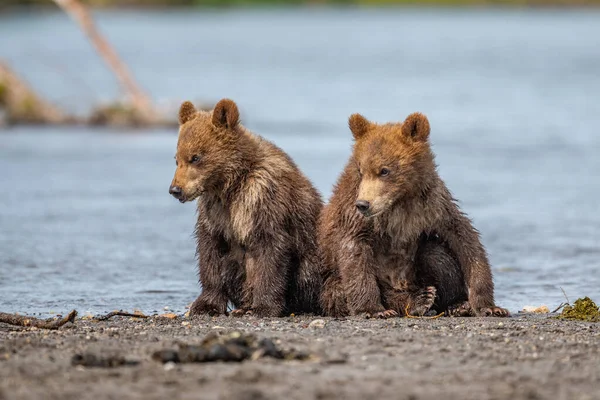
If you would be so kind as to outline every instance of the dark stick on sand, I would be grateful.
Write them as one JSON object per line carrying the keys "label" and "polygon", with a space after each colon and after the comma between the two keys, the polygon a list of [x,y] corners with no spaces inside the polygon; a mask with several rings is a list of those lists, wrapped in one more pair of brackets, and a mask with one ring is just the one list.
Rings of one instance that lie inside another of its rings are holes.
{"label": "dark stick on sand", "polygon": [[148,316],[141,313],[131,313],[120,311],[114,311],[102,316],[95,317],[96,320],[100,321],[104,321],[109,319],[114,316],[120,316],[138,318],[148,318]]}
{"label": "dark stick on sand", "polygon": [[0,322],[12,325],[28,327],[34,327],[42,329],[49,329],[54,330],[59,328],[68,322],[74,322],[77,315],[77,311],[73,309],[67,316],[57,320],[44,320],[32,317],[18,315],[16,314],[0,313]]}

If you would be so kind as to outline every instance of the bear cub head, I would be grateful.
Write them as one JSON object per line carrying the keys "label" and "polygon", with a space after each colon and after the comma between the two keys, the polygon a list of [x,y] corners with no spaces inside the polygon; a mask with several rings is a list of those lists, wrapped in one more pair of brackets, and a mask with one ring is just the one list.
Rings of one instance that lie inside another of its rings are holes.
{"label": "bear cub head", "polygon": [[181,105],[179,113],[179,135],[175,159],[176,163],[176,171],[168,192],[182,203],[194,200],[207,191],[217,191],[223,188],[225,184],[233,178],[242,160],[242,146],[238,143],[245,133],[239,122],[239,112],[236,103],[229,99],[222,99],[216,105],[212,112],[198,111],[191,102],[187,101]]}
{"label": "bear cub head", "polygon": [[359,212],[366,217],[374,217],[387,211],[400,202],[424,194],[437,175],[434,157],[429,145],[430,126],[427,117],[420,113],[412,113],[401,123],[375,124],[359,114],[353,114],[349,119],[349,126],[355,140],[353,155],[350,162],[355,164],[355,173],[360,182],[358,189],[355,205]]}

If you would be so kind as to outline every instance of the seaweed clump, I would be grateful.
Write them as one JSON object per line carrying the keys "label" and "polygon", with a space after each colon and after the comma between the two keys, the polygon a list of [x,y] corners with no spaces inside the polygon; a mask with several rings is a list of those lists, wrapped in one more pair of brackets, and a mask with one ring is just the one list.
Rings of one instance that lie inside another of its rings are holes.
{"label": "seaweed clump", "polygon": [[576,300],[572,306],[568,304],[563,309],[561,313],[557,318],[561,319],[572,320],[577,320],[591,322],[600,322],[600,310],[598,306],[588,297],[584,297]]}

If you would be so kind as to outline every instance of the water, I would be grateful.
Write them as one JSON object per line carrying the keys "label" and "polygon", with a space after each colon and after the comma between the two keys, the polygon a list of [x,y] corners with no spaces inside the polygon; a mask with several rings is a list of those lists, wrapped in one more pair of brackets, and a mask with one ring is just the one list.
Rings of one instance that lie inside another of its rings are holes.
{"label": "water", "polygon": [[[96,14],[101,29],[107,34],[146,89],[159,101],[236,99],[245,125],[286,149],[326,197],[349,154],[351,141],[346,122],[350,113],[359,112],[376,121],[400,120],[415,110],[426,112],[432,125],[432,140],[443,178],[481,232],[493,266],[498,303],[516,312],[524,305],[557,305],[563,300],[562,287],[572,300],[585,294],[600,301],[600,215],[598,211],[600,156],[600,105],[600,15],[598,11],[405,10],[293,9],[250,11],[103,12]],[[166,193],[174,171],[175,131],[119,132],[80,128],[45,129],[26,127],[0,131],[0,311],[48,314],[73,309],[95,313],[121,308],[150,312],[168,307],[179,312],[198,295],[192,234],[196,214],[192,204],[181,205]],[[94,104],[118,97],[118,87],[69,18],[59,13],[0,15],[0,58],[4,58],[46,96],[67,109],[83,113]]]}

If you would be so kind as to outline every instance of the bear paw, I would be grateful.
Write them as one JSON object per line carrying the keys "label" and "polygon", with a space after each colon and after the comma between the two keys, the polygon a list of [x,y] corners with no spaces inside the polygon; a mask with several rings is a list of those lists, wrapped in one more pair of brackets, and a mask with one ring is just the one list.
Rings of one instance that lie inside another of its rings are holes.
{"label": "bear paw", "polygon": [[194,316],[205,315],[214,316],[223,315],[227,315],[226,305],[222,306],[217,305],[208,301],[201,295],[194,302],[190,308],[189,313],[190,317]]}
{"label": "bear paw", "polygon": [[509,311],[506,309],[500,307],[494,306],[492,307],[486,307],[480,308],[476,311],[478,316],[489,317],[509,317],[510,315]]}
{"label": "bear paw", "polygon": [[365,318],[370,319],[386,319],[396,317],[400,316],[399,315],[397,311],[390,309],[382,311],[369,313],[369,312],[365,313]]}
{"label": "bear paw", "polygon": [[410,304],[407,310],[410,316],[423,316],[431,309],[434,304],[437,291],[435,287],[429,286],[419,291],[414,295],[413,295],[410,301]]}
{"label": "bear paw", "polygon": [[455,304],[449,307],[445,315],[453,317],[467,317],[474,316],[475,314],[468,301],[463,301],[465,302]]}
{"label": "bear paw", "polygon": [[230,314],[234,317],[238,317],[249,316],[253,315],[253,313],[251,309],[245,308],[239,308],[232,310]]}

